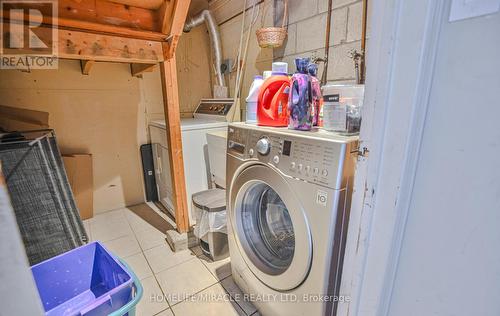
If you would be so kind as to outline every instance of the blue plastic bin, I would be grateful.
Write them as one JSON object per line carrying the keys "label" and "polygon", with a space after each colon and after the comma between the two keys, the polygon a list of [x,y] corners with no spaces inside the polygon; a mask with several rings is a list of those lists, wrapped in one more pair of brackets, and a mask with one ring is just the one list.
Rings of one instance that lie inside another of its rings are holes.
{"label": "blue plastic bin", "polygon": [[35,265],[31,269],[47,316],[63,315],[80,315],[93,316],[134,314],[136,305],[142,296],[142,287],[139,281],[130,268],[111,254],[98,242],[93,242],[70,251]]}

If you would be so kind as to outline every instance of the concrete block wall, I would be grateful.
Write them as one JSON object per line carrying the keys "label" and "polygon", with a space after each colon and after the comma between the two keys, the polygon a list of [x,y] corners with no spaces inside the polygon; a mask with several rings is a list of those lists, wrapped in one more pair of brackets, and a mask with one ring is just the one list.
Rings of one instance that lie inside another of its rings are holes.
{"label": "concrete block wall", "polygon": [[[290,72],[295,71],[294,58],[299,57],[324,57],[326,30],[326,22],[328,15],[328,0],[289,0],[289,13],[288,36],[284,46],[274,50],[274,60],[288,62]],[[355,83],[355,73],[354,62],[349,56],[349,52],[354,49],[360,52],[361,42],[362,16],[362,1],[356,0],[333,0],[333,7],[331,21],[328,76],[328,81],[339,83]],[[281,25],[283,0],[275,0],[275,25]],[[323,65],[319,64],[319,77],[323,71]]]}

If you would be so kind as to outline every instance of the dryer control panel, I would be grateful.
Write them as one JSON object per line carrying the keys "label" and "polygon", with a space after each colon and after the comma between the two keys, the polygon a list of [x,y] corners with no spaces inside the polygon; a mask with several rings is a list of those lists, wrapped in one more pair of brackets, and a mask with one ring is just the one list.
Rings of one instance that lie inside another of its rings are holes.
{"label": "dryer control panel", "polygon": [[338,189],[342,188],[343,169],[345,160],[353,154],[357,141],[340,141],[334,137],[315,137],[314,132],[297,132],[279,128],[275,129],[254,127],[250,128],[241,128],[230,125],[228,135],[228,153],[245,160],[256,160],[274,166],[284,174],[298,179]]}
{"label": "dryer control panel", "polygon": [[213,120],[224,121],[228,121],[228,118],[232,117],[233,111],[234,113],[233,99],[201,99],[193,115],[196,118],[204,118]]}

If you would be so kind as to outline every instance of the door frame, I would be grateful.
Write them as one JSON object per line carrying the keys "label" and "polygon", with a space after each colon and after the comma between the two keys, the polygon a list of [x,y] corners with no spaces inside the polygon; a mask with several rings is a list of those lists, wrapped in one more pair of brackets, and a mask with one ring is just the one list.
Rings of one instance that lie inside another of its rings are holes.
{"label": "door frame", "polygon": [[339,304],[337,315],[347,316],[360,315],[388,315],[393,286],[411,198],[432,84],[441,26],[446,20],[451,0],[388,0],[384,1],[370,1],[369,12],[369,23],[371,30],[367,50],[367,71],[363,117],[360,138],[361,155],[358,160],[351,210],[340,295],[350,296],[349,303]]}

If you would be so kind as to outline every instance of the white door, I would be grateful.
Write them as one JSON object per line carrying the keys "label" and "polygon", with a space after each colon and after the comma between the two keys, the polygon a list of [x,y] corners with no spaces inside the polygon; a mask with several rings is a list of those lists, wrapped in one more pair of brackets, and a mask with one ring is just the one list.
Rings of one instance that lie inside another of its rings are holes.
{"label": "white door", "polygon": [[310,230],[303,208],[285,179],[276,171],[264,165],[256,164],[245,169],[237,175],[230,189],[230,223],[235,233],[236,241],[243,258],[255,276],[266,285],[277,290],[290,290],[301,284],[306,278],[310,268],[312,256],[312,242]]}
{"label": "white door", "polygon": [[428,105],[423,132],[419,137],[420,145],[412,178],[411,196],[404,210],[407,216],[399,244],[397,267],[392,284],[392,295],[388,301],[386,309],[390,316],[405,315],[469,315],[500,316],[500,187],[500,168],[499,164],[500,144],[500,103],[498,98],[500,90],[500,34],[500,12],[490,16],[449,23],[449,7],[445,6],[439,20],[441,24],[432,83],[429,93]]}
{"label": "white door", "polygon": [[[371,1],[373,26],[368,48],[367,79],[363,125],[361,129],[361,146],[369,148],[369,155],[362,158],[358,168],[344,269],[341,292],[351,294],[350,304],[339,304],[339,316],[462,315],[500,316],[500,253],[497,248],[500,241],[500,169],[498,165],[500,131],[498,120],[500,109],[498,98],[500,83],[500,43],[499,39],[500,15],[498,1],[428,0]],[[486,6],[496,8],[491,14],[450,22],[454,7],[463,8],[471,14]]]}

